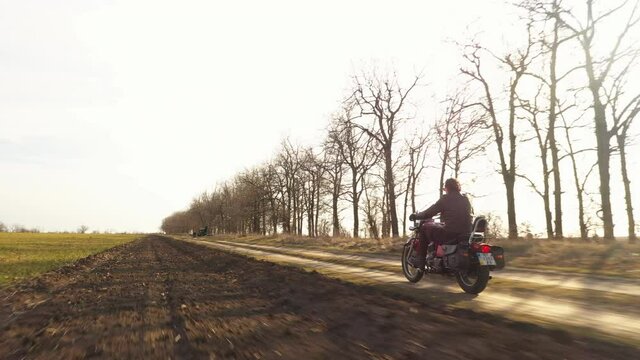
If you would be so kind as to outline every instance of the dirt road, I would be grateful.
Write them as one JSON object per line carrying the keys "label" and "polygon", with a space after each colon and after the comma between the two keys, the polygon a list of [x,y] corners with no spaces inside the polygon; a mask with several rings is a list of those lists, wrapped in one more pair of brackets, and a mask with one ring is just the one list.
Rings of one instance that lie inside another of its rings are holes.
{"label": "dirt road", "polygon": [[[584,290],[585,289],[637,296],[640,296],[640,284],[637,280],[633,280],[610,276],[592,276],[574,273],[565,273],[554,271],[548,271],[519,268],[515,269],[510,266],[502,270],[491,273],[495,278],[506,279],[543,285],[556,286],[568,289]],[[373,263],[390,268],[398,269],[400,265],[398,257],[394,257],[370,255],[365,256],[349,254],[341,254],[334,252],[305,249],[282,246],[273,246],[241,243],[228,241],[216,241],[217,243],[235,246],[240,245],[255,249],[268,251],[285,253],[290,255],[301,256],[323,260],[333,260],[340,259],[367,264]]]}
{"label": "dirt road", "polygon": [[591,299],[585,296],[577,300],[553,296],[538,295],[534,292],[522,293],[509,293],[502,291],[492,291],[491,283],[488,290],[478,297],[469,297],[464,295],[454,281],[443,279],[439,276],[433,276],[416,284],[409,284],[401,273],[399,261],[367,256],[343,255],[315,250],[236,243],[225,241],[203,242],[203,244],[262,259],[313,269],[329,276],[365,284],[388,288],[394,291],[412,294],[418,299],[427,299],[431,303],[450,304],[454,306],[492,313],[500,313],[510,318],[570,329],[577,333],[589,332],[613,339],[625,339],[629,342],[640,344],[640,311],[636,304],[635,298],[640,292],[640,285],[625,280],[613,281],[587,277],[534,273],[529,276],[520,272],[506,271],[493,273],[497,279],[505,278],[517,282],[530,283],[555,289],[583,289],[600,292],[611,292],[625,295],[632,300],[633,306],[623,307],[601,303],[602,299]]}
{"label": "dirt road", "polygon": [[605,343],[507,320],[496,317],[390,297],[368,287],[356,286],[297,269],[254,260],[194,244],[157,236],[150,236],[80,261],[74,265],[41,276],[31,281],[0,290],[0,359],[142,358],[205,359],[236,358],[259,359],[283,358],[292,359],[342,358],[529,359],[588,359],[639,358],[640,349]]}

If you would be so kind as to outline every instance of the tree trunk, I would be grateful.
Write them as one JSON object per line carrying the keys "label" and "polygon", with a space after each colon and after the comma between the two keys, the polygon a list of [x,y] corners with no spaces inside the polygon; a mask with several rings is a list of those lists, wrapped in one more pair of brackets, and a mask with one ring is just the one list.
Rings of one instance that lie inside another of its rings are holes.
{"label": "tree trunk", "polygon": [[569,155],[572,162],[572,166],[579,208],[578,209],[578,219],[581,239],[586,240],[588,237],[587,227],[584,219],[584,215],[583,190],[580,183],[577,167],[577,163],[575,157],[571,139],[569,135],[569,129],[566,123],[564,124],[565,130],[565,134],[568,146],[569,146]]}
{"label": "tree trunk", "polygon": [[277,235],[277,209],[275,203],[275,199],[272,197],[270,201],[271,207],[271,223],[272,227],[273,235]]}
{"label": "tree trunk", "polygon": [[610,149],[609,142],[610,138],[608,134],[605,111],[604,107],[599,98],[598,89],[593,86],[591,87],[594,99],[595,125],[595,130],[597,142],[597,149],[598,167],[600,178],[601,208],[604,233],[604,239],[609,240],[614,240],[614,228],[610,198]]}
{"label": "tree trunk", "polygon": [[554,235],[553,231],[552,216],[550,208],[549,184],[548,177],[545,172],[544,186],[543,199],[545,212],[546,226],[547,238],[551,239]]}
{"label": "tree trunk", "polygon": [[506,187],[508,219],[509,239],[515,239],[518,237],[516,217],[515,204],[515,197],[514,188],[515,182],[513,177],[507,177],[505,180],[505,187]]}
{"label": "tree trunk", "polygon": [[559,24],[557,19],[554,24],[554,39],[551,48],[550,73],[550,82],[549,86],[550,90],[549,121],[548,131],[549,147],[551,153],[552,163],[552,170],[554,187],[555,223],[555,238],[563,238],[562,209],[562,195],[559,163],[558,148],[555,136],[555,125],[557,118],[556,107],[557,109],[557,77],[556,73],[557,53],[559,44],[558,40]]}
{"label": "tree trunk", "polygon": [[312,181],[309,188],[309,192],[307,216],[308,236],[311,237],[315,237],[314,230],[314,218],[315,220],[314,212],[315,196],[314,198],[315,191],[315,187]]}
{"label": "tree trunk", "polygon": [[340,229],[338,213],[338,194],[334,191],[332,195],[332,236],[336,237],[340,235]]}
{"label": "tree trunk", "polygon": [[353,217],[353,237],[358,239],[359,235],[359,227],[358,206],[358,200],[359,196],[357,187],[358,183],[357,178],[357,173],[354,171],[352,171],[352,183]]}
{"label": "tree trunk", "polygon": [[292,221],[291,219],[292,225],[291,231],[293,234],[297,234],[298,220],[298,203],[297,194],[296,192],[292,192],[292,201],[293,205],[292,212]]}
{"label": "tree trunk", "polygon": [[292,201],[293,203],[292,196],[292,190],[288,189],[286,193],[287,195],[287,209],[285,209],[284,213],[286,217],[283,222],[283,227],[286,223],[286,228],[285,232],[289,234],[293,233],[292,232]]}
{"label": "tree trunk", "polygon": [[262,235],[264,236],[266,235],[268,226],[267,221],[267,213],[264,201],[261,202],[262,214]]}
{"label": "tree trunk", "polygon": [[555,134],[551,139],[550,148],[553,165],[552,171],[554,187],[554,208],[555,218],[554,222],[555,228],[555,232],[554,236],[556,239],[560,239],[564,237],[563,231],[562,208],[562,195],[560,171],[559,167],[559,163],[558,148],[555,142]]}
{"label": "tree trunk", "polygon": [[320,179],[318,179],[316,189],[316,207],[314,223],[314,233],[317,238],[318,235],[319,220],[320,210],[320,190],[321,184]]}
{"label": "tree trunk", "polygon": [[396,204],[395,183],[392,165],[392,161],[391,142],[385,150],[385,169],[386,167],[385,176],[385,181],[387,184],[387,186],[389,209],[388,209],[390,217],[391,232],[393,237],[399,237],[399,230],[397,213]]}
{"label": "tree trunk", "polygon": [[581,239],[585,240],[588,239],[588,230],[587,225],[585,219],[585,215],[583,195],[584,191],[581,187],[578,191],[578,195],[579,211],[578,216]]}
{"label": "tree trunk", "polygon": [[440,174],[439,188],[438,189],[439,195],[441,198],[443,194],[444,180],[445,172],[446,160],[443,160],[442,162]]}
{"label": "tree trunk", "polygon": [[407,212],[408,200],[409,192],[411,184],[411,176],[408,176],[407,185],[404,198],[403,209],[403,217],[402,221],[403,227],[403,237],[406,237],[406,230],[407,230],[406,226]]}
{"label": "tree trunk", "polygon": [[553,226],[553,222],[552,215],[550,207],[550,194],[549,173],[547,155],[547,150],[543,141],[539,135],[541,155],[541,160],[543,172],[543,193],[542,195],[543,199],[545,216],[546,224],[546,228],[547,238],[550,239],[554,237]]}
{"label": "tree trunk", "polygon": [[416,210],[415,197],[415,190],[417,179],[417,178],[415,175],[412,180],[411,189],[411,199],[412,213],[416,213],[417,209]]}
{"label": "tree trunk", "polygon": [[385,189],[385,191],[383,195],[382,204],[382,215],[381,228],[382,226],[381,233],[381,237],[384,238],[388,238],[390,233],[389,228],[389,217],[388,210],[389,206],[388,197],[388,190]]}
{"label": "tree trunk", "polygon": [[541,168],[542,166],[543,189],[542,193],[538,190],[532,181],[530,181],[533,188],[542,198],[544,207],[544,209],[547,239],[551,239],[554,235],[553,230],[553,223],[550,205],[550,191],[549,176],[548,153],[548,143],[542,136],[536,119],[534,114],[534,119],[530,121],[536,133],[536,137],[538,141],[538,145],[540,152]]}
{"label": "tree trunk", "polygon": [[515,195],[514,189],[516,177],[516,146],[515,123],[515,115],[516,107],[515,103],[516,95],[516,87],[519,80],[515,80],[511,85],[510,89],[509,112],[509,162],[508,179],[505,184],[507,192],[508,212],[509,238],[512,239],[516,239],[518,235],[516,218]]}
{"label": "tree trunk", "polygon": [[626,148],[626,136],[622,134],[616,136],[617,141],[620,152],[621,164],[621,170],[623,181],[625,193],[625,199],[627,216],[628,226],[628,237],[630,243],[636,243],[637,238],[635,231],[635,219],[634,219],[632,203],[630,187],[630,181],[628,175],[627,169]]}

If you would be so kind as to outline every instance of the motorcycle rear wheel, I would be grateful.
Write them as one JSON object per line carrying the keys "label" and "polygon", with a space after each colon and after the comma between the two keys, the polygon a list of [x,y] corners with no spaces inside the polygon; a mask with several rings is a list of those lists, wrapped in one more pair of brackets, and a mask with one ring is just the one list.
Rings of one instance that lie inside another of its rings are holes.
{"label": "motorcycle rear wheel", "polygon": [[424,276],[424,271],[414,267],[409,263],[409,259],[412,254],[414,250],[412,245],[404,246],[402,256],[402,267],[403,273],[408,280],[413,283],[418,282]]}
{"label": "motorcycle rear wheel", "polygon": [[456,274],[456,279],[459,285],[466,293],[473,294],[478,294],[482,292],[486,287],[490,278],[490,272],[488,268],[483,266],[479,266],[464,273],[458,272]]}

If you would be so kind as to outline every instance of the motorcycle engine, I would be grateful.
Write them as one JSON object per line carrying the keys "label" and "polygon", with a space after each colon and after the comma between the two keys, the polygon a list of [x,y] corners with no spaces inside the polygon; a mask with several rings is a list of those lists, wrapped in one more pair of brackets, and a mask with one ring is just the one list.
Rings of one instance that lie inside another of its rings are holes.
{"label": "motorcycle engine", "polygon": [[443,271],[442,270],[442,259],[440,258],[434,258],[433,261],[433,266],[434,271],[439,272]]}

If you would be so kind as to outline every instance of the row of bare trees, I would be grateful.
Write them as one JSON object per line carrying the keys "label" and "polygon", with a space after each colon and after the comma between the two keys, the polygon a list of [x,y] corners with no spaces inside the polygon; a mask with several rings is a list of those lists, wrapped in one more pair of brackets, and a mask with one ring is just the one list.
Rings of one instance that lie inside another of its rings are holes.
{"label": "row of bare trees", "polygon": [[[413,101],[424,84],[421,75],[401,80],[395,72],[369,71],[353,76],[352,88],[342,100],[340,109],[331,117],[322,146],[306,147],[285,140],[271,161],[237,175],[234,179],[194,199],[188,210],[176,213],[163,220],[162,229],[170,233],[184,232],[207,225],[213,233],[302,234],[304,229],[309,236],[346,235],[343,210],[349,209],[351,236],[394,237],[406,234],[407,211],[416,212],[416,190],[427,173],[439,175],[438,194],[446,176],[460,177],[472,159],[484,155],[497,164],[506,200],[508,237],[518,237],[517,207],[519,178],[541,199],[547,238],[564,238],[563,196],[571,182],[578,200],[577,220],[582,238],[587,238],[594,225],[602,226],[604,238],[612,239],[614,226],[611,202],[611,159],[617,156],[623,185],[629,240],[636,240],[629,171],[628,148],[633,138],[632,125],[640,110],[640,91],[631,82],[640,51],[632,36],[640,19],[639,1],[626,0],[607,8],[597,8],[593,1],[586,0],[569,9],[561,0],[526,0],[517,5],[522,17],[522,38],[519,46],[500,52],[473,41],[462,46],[461,88],[443,100],[443,114],[427,127],[416,120],[417,107]],[[596,172],[599,176],[597,207],[587,206],[590,185]],[[591,214],[601,220],[596,225]]]}
{"label": "row of bare trees", "polygon": [[[581,1],[571,8],[561,0],[532,0],[521,2],[526,39],[520,48],[499,55],[475,42],[467,46],[463,56],[467,63],[461,70],[481,94],[479,104],[489,116],[507,199],[509,238],[517,236],[515,183],[517,178],[523,178],[543,200],[547,237],[563,238],[563,228],[561,166],[563,158],[571,159],[579,205],[578,216],[581,237],[587,237],[588,221],[585,217],[584,199],[586,182],[594,167],[599,171],[599,208],[596,213],[602,224],[604,239],[614,239],[614,227],[611,200],[611,180],[610,169],[612,156],[619,155],[622,180],[624,187],[629,239],[635,242],[636,236],[626,149],[630,140],[629,129],[639,110],[640,92],[637,87],[627,92],[629,78],[633,77],[640,49],[635,39],[629,37],[637,30],[640,14],[639,1],[621,1],[611,7],[597,7],[592,0]],[[518,146],[530,140],[535,140],[539,158],[542,184],[517,166],[520,161],[517,152]],[[593,117],[588,126],[595,135],[594,144],[581,149],[574,149],[574,137],[582,136],[580,120],[585,117]],[[489,77],[485,75],[490,67],[497,65],[506,74],[505,91],[500,88],[496,91]],[[576,156],[580,152],[596,152],[594,166],[585,170]],[[563,156],[556,133],[559,129],[565,132],[567,151]],[[534,135],[526,135],[526,130],[518,134],[518,127],[525,121]],[[581,96],[585,91],[591,94],[590,98]],[[551,208],[553,194],[553,214]]]}
{"label": "row of bare trees", "polygon": [[[424,168],[428,146],[426,133],[401,143],[397,135],[414,116],[408,109],[408,98],[419,83],[420,77],[416,76],[404,87],[395,74],[372,73],[354,76],[353,90],[343,99],[341,109],[331,117],[322,147],[303,147],[285,139],[272,161],[240,174],[210,193],[204,193],[194,200],[187,211],[176,213],[164,220],[162,229],[167,232],[184,232],[206,225],[215,233],[274,233],[281,232],[302,235],[305,228],[309,236],[328,235],[347,235],[341,223],[345,203],[350,203],[352,227],[349,235],[356,237],[363,235],[374,237],[400,236],[398,201],[404,197],[404,220],[409,200],[415,210],[416,185]],[[364,228],[361,232],[361,216],[364,215]],[[406,233],[406,222],[402,220],[403,233]]]}
{"label": "row of bare trees", "polygon": [[0,221],[0,233],[8,232],[21,233],[40,233],[40,229],[36,228],[28,228],[22,225],[18,224],[16,224],[9,226]]}

